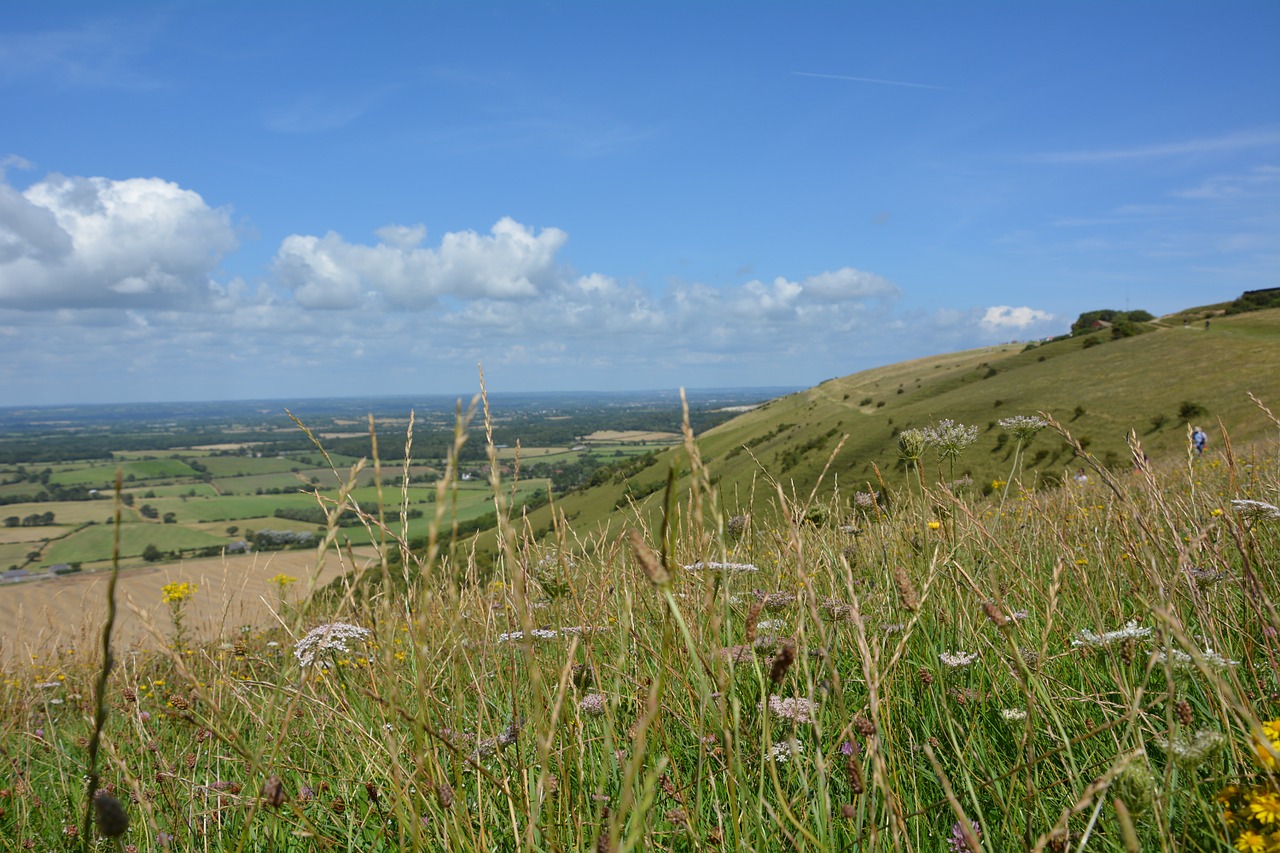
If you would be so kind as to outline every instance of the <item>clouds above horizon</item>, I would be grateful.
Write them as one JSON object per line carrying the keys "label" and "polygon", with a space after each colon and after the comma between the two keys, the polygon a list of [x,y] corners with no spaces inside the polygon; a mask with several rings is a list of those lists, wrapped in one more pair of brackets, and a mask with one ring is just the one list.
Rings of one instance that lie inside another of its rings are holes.
{"label": "clouds above horizon", "polygon": [[[18,191],[0,172],[0,339],[22,342],[23,360],[69,375],[77,362],[142,378],[184,369],[194,378],[270,365],[273,371],[421,369],[425,365],[473,365],[478,361],[521,367],[603,372],[663,370],[681,374],[721,365],[743,369],[742,383],[779,381],[771,371],[786,360],[852,370],[852,354],[906,355],[904,332],[927,333],[942,347],[971,345],[1040,328],[1054,316],[1030,307],[902,309],[902,289],[877,273],[845,266],[804,276],[752,279],[722,286],[673,279],[658,288],[600,271],[578,272],[563,256],[571,235],[558,227],[534,227],[503,216],[486,231],[448,230],[432,241],[423,225],[386,224],[365,244],[335,233],[286,235],[261,273],[250,282],[228,275],[222,266],[241,243],[231,209],[211,207],[197,192],[158,178],[113,179],[49,174]],[[0,382],[20,387],[26,374],[21,361],[0,368]]]}

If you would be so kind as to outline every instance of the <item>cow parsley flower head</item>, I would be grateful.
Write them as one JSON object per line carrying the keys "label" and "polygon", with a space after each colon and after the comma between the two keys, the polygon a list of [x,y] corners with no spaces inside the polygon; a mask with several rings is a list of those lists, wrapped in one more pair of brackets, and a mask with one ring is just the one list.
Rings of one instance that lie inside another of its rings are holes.
{"label": "cow parsley flower head", "polygon": [[746,563],[711,561],[699,561],[683,567],[686,571],[697,572],[704,571],[728,573],[733,572],[758,572],[758,567],[753,564]]}
{"label": "cow parsley flower head", "polygon": [[967,667],[979,658],[979,652],[970,653],[964,652],[949,653],[946,652],[939,654],[940,662],[947,666],[953,668]]}
{"label": "cow parsley flower head", "polygon": [[950,419],[945,419],[923,430],[928,445],[935,447],[943,458],[956,459],[964,449],[977,441],[979,431],[977,426],[959,424]]}
{"label": "cow parsley flower head", "polygon": [[1154,630],[1149,627],[1139,627],[1136,620],[1130,620],[1123,629],[1097,634],[1087,629],[1081,629],[1079,638],[1072,640],[1072,647],[1089,646],[1100,647],[1130,639],[1138,640],[1148,638]]}
{"label": "cow parsley flower head", "polygon": [[[1214,669],[1222,670],[1239,664],[1239,661],[1232,660],[1215,651],[1207,645],[1201,654],[1207,664]],[[1177,648],[1171,650],[1169,657],[1170,663],[1175,669],[1184,670],[1192,670],[1196,668],[1193,656]],[[1158,662],[1163,662],[1165,658],[1162,652],[1158,657]]]}
{"label": "cow parsley flower head", "polygon": [[1169,754],[1180,767],[1189,770],[1193,769],[1218,752],[1227,742],[1226,736],[1214,730],[1200,730],[1190,736],[1182,735],[1171,740],[1159,739],[1155,742]]}
{"label": "cow parsley flower head", "polygon": [[1280,507],[1262,501],[1249,499],[1232,500],[1233,509],[1247,520],[1256,521],[1271,521],[1280,520]]}
{"label": "cow parsley flower head", "polygon": [[1047,421],[1037,416],[1019,415],[1000,419],[998,425],[1015,436],[1018,441],[1026,441],[1032,438],[1048,425]]}
{"label": "cow parsley flower head", "polygon": [[909,463],[917,462],[922,458],[929,443],[926,431],[921,429],[908,429],[901,432],[899,436],[899,452],[902,460]]}
{"label": "cow parsley flower head", "polygon": [[302,666],[311,666],[325,651],[334,651],[349,652],[347,642],[354,640],[363,641],[367,640],[371,632],[367,629],[343,622],[333,622],[316,627],[295,644],[294,655]]}

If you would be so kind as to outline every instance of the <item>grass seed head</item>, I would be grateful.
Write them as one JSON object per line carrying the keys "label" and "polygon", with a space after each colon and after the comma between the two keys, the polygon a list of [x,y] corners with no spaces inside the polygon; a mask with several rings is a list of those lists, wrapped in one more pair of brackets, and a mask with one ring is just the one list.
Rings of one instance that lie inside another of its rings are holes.
{"label": "grass seed head", "polygon": [[262,793],[262,798],[265,803],[273,808],[277,809],[286,802],[286,797],[282,781],[277,775],[272,775],[264,782]]}
{"label": "grass seed head", "polygon": [[770,673],[770,680],[774,685],[778,685],[782,682],[795,659],[795,643],[787,639],[774,658]]}
{"label": "grass seed head", "polygon": [[122,835],[127,831],[129,824],[129,819],[121,802],[105,790],[99,790],[94,794],[93,803],[96,823],[99,833],[106,837],[117,837]]}
{"label": "grass seed head", "polygon": [[657,554],[644,542],[642,534],[634,528],[629,530],[627,536],[635,559],[650,582],[657,586],[661,586],[670,582],[670,575],[662,564]]}
{"label": "grass seed head", "polygon": [[906,571],[901,565],[893,570],[893,580],[899,595],[899,602],[903,609],[915,613],[919,607],[919,599]]}

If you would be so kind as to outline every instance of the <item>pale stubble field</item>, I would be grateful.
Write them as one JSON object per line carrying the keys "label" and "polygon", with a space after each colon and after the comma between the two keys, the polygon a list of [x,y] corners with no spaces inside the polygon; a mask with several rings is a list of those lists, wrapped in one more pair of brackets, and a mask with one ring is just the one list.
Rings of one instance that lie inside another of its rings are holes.
{"label": "pale stubble field", "polygon": [[[233,641],[246,625],[258,630],[275,623],[282,595],[271,579],[281,574],[298,579],[283,592],[283,604],[293,606],[302,598],[312,577],[318,588],[354,567],[343,565],[331,551],[317,572],[315,551],[310,549],[186,560],[180,563],[122,569],[117,584],[117,615],[112,642],[117,650],[139,647],[154,648],[173,637],[173,625],[161,591],[166,584],[186,582],[196,585],[196,592],[184,605],[184,624],[190,640]],[[44,661],[71,648],[84,655],[101,654],[101,630],[106,614],[106,594],[110,571],[96,571],[0,586],[0,668],[35,658]],[[372,551],[356,550],[357,569],[368,563]]]}

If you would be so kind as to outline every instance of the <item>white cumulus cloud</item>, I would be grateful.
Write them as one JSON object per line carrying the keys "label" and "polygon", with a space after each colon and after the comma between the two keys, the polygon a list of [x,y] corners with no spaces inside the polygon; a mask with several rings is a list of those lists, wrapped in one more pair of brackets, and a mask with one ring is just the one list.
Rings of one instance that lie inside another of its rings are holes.
{"label": "white cumulus cloud", "polygon": [[101,177],[70,177],[52,174],[20,193],[7,183],[0,180],[0,305],[29,309],[80,307],[159,307],[183,305],[192,307],[209,297],[210,277],[223,255],[238,245],[228,210],[210,208],[199,194],[158,178],[135,178],[117,181]]}
{"label": "white cumulus cloud", "polygon": [[1054,320],[1054,314],[1024,306],[1016,307],[1001,305],[988,307],[980,322],[981,327],[987,332],[1000,332],[1010,330],[1023,330],[1034,325]]}
{"label": "white cumulus cloud", "polygon": [[448,296],[466,300],[483,298],[522,299],[533,297],[557,283],[556,255],[569,236],[558,228],[545,228],[538,232],[505,216],[485,236],[472,231],[448,232],[442,238],[438,248],[422,247],[427,231],[421,226],[389,226],[379,229],[377,245],[350,243],[332,231],[323,237],[292,235],[283,240],[274,262],[275,273],[303,307],[323,309],[354,308],[368,299],[382,300],[390,307],[420,311],[435,306],[439,297]]}

